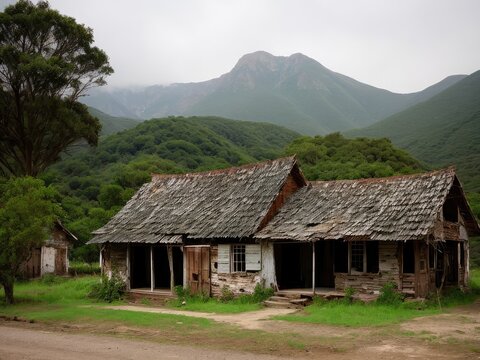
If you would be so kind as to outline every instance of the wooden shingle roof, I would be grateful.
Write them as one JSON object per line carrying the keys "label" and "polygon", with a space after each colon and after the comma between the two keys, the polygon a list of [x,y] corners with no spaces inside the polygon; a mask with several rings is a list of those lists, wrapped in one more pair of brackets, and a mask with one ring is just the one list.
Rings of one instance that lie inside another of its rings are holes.
{"label": "wooden shingle roof", "polygon": [[144,185],[139,190],[118,214],[111,219],[105,226],[94,232],[94,236],[90,243],[121,242],[133,242],[154,243],[160,241],[166,243],[178,242],[179,235],[192,239],[205,238],[242,238],[251,236],[256,232],[293,168],[297,166],[295,157],[289,157],[276,160],[234,168],[207,172],[177,175],[154,175],[151,182]]}
{"label": "wooden shingle roof", "polygon": [[279,212],[267,226],[256,235],[257,239],[312,241],[324,239],[368,240],[408,240],[424,238],[432,232],[439,213],[452,186],[459,186],[464,216],[474,232],[478,232],[478,225],[468,206],[453,168],[428,173],[375,179],[328,181],[313,182],[308,186],[301,189],[289,198]]}

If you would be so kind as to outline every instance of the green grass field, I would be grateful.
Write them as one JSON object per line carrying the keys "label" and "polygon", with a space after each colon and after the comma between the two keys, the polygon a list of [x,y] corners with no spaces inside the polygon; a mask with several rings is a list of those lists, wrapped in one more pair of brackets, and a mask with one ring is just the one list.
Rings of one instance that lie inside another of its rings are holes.
{"label": "green grass field", "polygon": [[349,304],[342,301],[337,301],[323,302],[319,301],[305,308],[304,314],[295,314],[275,317],[275,319],[295,322],[328,324],[353,327],[370,326],[377,326],[398,323],[412,318],[436,314],[440,313],[450,307],[471,303],[480,296],[480,269],[473,269],[471,272],[471,291],[467,293],[463,293],[458,290],[454,290],[447,293],[439,300],[434,298],[422,304],[410,303],[406,302],[397,306],[389,305],[382,305],[374,303],[367,304],[356,302]]}

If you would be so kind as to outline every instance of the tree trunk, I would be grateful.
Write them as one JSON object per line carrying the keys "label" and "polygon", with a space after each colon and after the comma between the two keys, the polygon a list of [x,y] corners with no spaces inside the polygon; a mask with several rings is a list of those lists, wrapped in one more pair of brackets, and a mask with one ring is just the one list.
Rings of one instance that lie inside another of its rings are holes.
{"label": "tree trunk", "polygon": [[4,288],[6,304],[8,305],[14,303],[13,290],[14,286],[13,282],[3,282],[2,284]]}

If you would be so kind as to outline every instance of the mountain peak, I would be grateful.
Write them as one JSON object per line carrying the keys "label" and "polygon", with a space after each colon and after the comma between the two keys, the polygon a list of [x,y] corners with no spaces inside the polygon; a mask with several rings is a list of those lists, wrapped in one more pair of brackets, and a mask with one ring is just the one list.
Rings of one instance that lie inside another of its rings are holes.
{"label": "mountain peak", "polygon": [[270,69],[276,68],[278,61],[277,57],[265,51],[255,51],[257,52],[250,53],[242,56],[237,63],[234,68],[234,70],[244,68],[251,69],[255,69],[259,67],[259,66],[266,67]]}

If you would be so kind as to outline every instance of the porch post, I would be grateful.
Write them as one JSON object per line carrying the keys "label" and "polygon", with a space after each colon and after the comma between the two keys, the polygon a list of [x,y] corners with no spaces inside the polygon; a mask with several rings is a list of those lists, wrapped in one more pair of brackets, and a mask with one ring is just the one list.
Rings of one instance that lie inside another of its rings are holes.
{"label": "porch post", "polygon": [[315,295],[315,269],[316,261],[315,250],[315,246],[316,242],[314,240],[312,243],[312,287],[313,295]]}
{"label": "porch post", "polygon": [[130,243],[128,243],[127,246],[126,257],[127,277],[126,286],[128,291],[130,290],[131,286],[130,280],[131,276],[130,256]]}
{"label": "porch post", "polygon": [[167,245],[167,253],[169,265],[170,273],[170,289],[172,293],[174,289],[174,276],[173,257],[173,249],[171,245]]}
{"label": "porch post", "polygon": [[103,259],[102,252],[103,254],[104,245],[101,245],[100,250],[99,258],[99,262],[100,268],[101,276],[103,276]]}
{"label": "porch post", "polygon": [[153,245],[151,245],[150,248],[150,261],[151,279],[151,292],[155,291],[154,290],[155,279],[154,278],[154,273],[153,256]]}

